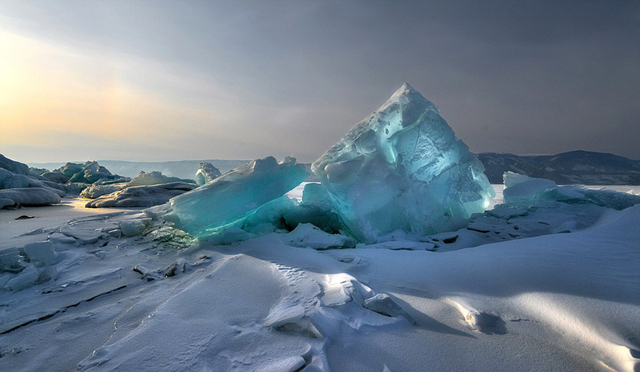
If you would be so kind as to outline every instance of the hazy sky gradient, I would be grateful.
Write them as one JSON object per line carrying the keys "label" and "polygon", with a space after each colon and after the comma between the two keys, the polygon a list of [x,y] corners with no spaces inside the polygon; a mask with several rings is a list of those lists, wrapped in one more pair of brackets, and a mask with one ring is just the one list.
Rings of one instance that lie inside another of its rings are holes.
{"label": "hazy sky gradient", "polygon": [[487,1],[55,1],[0,1],[0,153],[23,162],[107,159],[150,161],[219,158],[238,159],[292,155],[303,161],[312,161],[382,103],[406,80],[434,102],[456,133],[474,152],[554,153],[578,149],[611,152],[640,160],[640,1]]}

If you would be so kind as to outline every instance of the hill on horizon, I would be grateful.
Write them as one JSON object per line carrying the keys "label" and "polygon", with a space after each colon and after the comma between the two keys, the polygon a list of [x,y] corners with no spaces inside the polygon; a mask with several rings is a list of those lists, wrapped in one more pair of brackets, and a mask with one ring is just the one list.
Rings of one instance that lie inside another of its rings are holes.
{"label": "hill on horizon", "polygon": [[502,176],[504,172],[510,171],[527,175],[531,177],[550,179],[559,184],[612,185],[640,185],[640,162],[613,154],[578,150],[552,155],[518,155],[506,153],[483,153],[477,154],[485,167],[485,173],[491,183],[502,183]]}

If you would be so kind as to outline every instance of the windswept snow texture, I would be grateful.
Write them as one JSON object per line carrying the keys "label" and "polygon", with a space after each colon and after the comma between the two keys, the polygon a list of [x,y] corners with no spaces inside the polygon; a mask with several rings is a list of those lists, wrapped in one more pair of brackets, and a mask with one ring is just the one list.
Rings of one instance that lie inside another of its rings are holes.
{"label": "windswept snow texture", "polygon": [[270,201],[280,197],[300,184],[308,175],[303,165],[299,164],[292,158],[286,158],[280,163],[273,157],[255,160],[233,170],[205,185],[171,200],[171,206],[175,214],[179,218],[178,227],[197,237],[202,237],[222,232],[226,229],[237,228],[261,206]]}
{"label": "windswept snow texture", "polygon": [[[397,248],[384,249],[378,245],[362,245],[356,249],[324,249],[340,246],[339,238],[304,224],[290,233],[268,234],[231,247],[195,240],[157,217],[166,206],[144,211],[120,211],[108,214],[70,214],[67,206],[0,212],[0,371],[352,371],[525,371],[636,372],[640,368],[640,214],[640,205],[618,211],[581,203],[570,205],[578,215],[597,217],[597,223],[585,229],[533,237],[527,227],[565,219],[560,208],[534,208],[504,221],[518,223],[520,239],[480,245],[473,249],[441,250],[395,250],[410,242],[395,241]],[[501,226],[485,223],[473,225],[468,234],[498,236],[505,233]],[[45,216],[57,208],[63,219],[56,223]],[[27,211],[38,218],[27,220],[14,219]],[[312,200],[324,200],[311,192]]]}
{"label": "windswept snow texture", "polygon": [[355,238],[364,242],[374,242],[379,237],[398,229],[413,233],[426,234],[456,229],[463,226],[473,213],[482,212],[489,204],[494,192],[485,175],[483,165],[461,140],[457,139],[453,131],[442,117],[434,104],[426,99],[408,84],[404,84],[386,103],[370,116],[358,124],[339,142],[312,164],[312,170],[321,180],[328,190],[347,232]]}
{"label": "windswept snow texture", "polygon": [[195,177],[195,181],[198,186],[204,185],[204,184],[213,180],[221,175],[220,171],[210,163],[206,162],[202,162],[199,169],[197,171]]}

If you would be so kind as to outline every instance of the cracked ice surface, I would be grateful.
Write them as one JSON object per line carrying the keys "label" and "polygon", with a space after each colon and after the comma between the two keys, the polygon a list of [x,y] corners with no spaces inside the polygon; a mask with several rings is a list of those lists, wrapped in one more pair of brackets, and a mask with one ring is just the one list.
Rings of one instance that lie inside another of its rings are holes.
{"label": "cracked ice surface", "polygon": [[494,193],[484,173],[483,165],[461,140],[457,139],[452,129],[440,115],[437,107],[409,85],[405,83],[386,103],[370,116],[352,128],[346,136],[312,164],[312,169],[326,187],[347,231],[358,240],[366,242],[375,242],[377,238],[398,229],[419,234],[429,234],[457,229],[464,226],[473,213],[482,212],[489,205]]}

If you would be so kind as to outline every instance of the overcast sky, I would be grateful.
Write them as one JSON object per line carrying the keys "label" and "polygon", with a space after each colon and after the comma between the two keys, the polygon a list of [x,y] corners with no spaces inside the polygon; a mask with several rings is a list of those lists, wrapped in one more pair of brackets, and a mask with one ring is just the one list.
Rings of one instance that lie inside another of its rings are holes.
{"label": "overcast sky", "polygon": [[23,162],[110,159],[148,161],[221,158],[236,159],[292,155],[303,161],[313,161],[355,125],[378,107],[406,81],[437,105],[455,132],[474,152],[509,152],[519,154],[547,154],[579,149],[610,152],[640,160],[640,1],[270,1],[0,1],[0,153]]}

